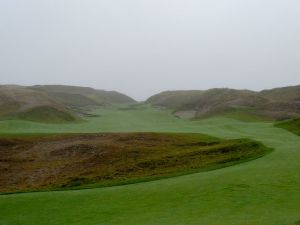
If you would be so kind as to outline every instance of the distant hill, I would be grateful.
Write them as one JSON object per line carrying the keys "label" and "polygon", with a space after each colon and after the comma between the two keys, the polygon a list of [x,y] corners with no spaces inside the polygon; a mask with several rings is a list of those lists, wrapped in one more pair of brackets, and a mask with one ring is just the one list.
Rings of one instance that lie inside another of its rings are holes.
{"label": "distant hill", "polygon": [[298,86],[281,87],[283,88],[276,88],[268,90],[264,90],[260,92],[259,93],[260,96],[265,98],[273,102],[298,102],[299,104],[300,100],[300,85],[296,85]]}
{"label": "distant hill", "polygon": [[150,97],[146,102],[154,106],[167,108],[173,110],[176,116],[184,118],[201,118],[216,115],[231,115],[237,117],[245,117],[245,116],[254,118],[275,119],[280,120],[294,117],[300,114],[300,86],[279,88],[257,92],[246,90],[239,90],[223,88],[215,89],[211,89],[204,91],[167,91]]}
{"label": "distant hill", "polygon": [[69,86],[59,85],[39,85],[37,86],[30,87],[31,89],[40,91],[47,94],[50,98],[58,102],[71,107],[79,107],[93,105],[102,105],[119,104],[126,103],[135,102],[133,99],[123,94],[119,93],[115,91],[110,91],[98,90],[88,87]]}
{"label": "distant hill", "polygon": [[22,119],[40,122],[48,122],[52,123],[65,122],[71,122],[79,120],[79,114],[85,111],[85,108],[115,104],[134,102],[134,100],[127,96],[114,91],[110,91],[98,90],[86,87],[81,87],[57,85],[33,86],[28,87],[15,85],[0,85],[0,119]]}
{"label": "distant hill", "polygon": [[[243,120],[284,120],[298,117],[300,114],[300,86],[295,86],[271,89],[258,92],[247,90],[240,90],[224,88],[218,88],[206,90],[168,91],[150,97],[146,102],[156,107],[164,108],[172,110],[175,116],[182,118],[194,119],[215,116],[224,116],[237,118]],[[55,123],[80,121],[83,115],[90,115],[88,111],[97,107],[118,104],[135,103],[133,99],[123,94],[113,91],[98,90],[91,88],[85,87],[58,85],[43,85],[29,86],[7,85],[0,85],[0,119],[22,119],[40,122]]]}

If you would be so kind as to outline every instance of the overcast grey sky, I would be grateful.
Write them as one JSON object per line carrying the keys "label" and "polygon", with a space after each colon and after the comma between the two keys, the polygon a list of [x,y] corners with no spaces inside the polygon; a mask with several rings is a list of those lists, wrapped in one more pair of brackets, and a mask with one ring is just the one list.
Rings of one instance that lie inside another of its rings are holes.
{"label": "overcast grey sky", "polygon": [[137,99],[143,99],[162,90],[183,89],[206,89],[214,87],[246,88],[256,90],[273,87],[300,84],[300,0],[18,0],[0,0],[0,83],[5,84],[10,83],[27,85],[36,84],[64,84],[90,86],[95,88],[121,91]]}

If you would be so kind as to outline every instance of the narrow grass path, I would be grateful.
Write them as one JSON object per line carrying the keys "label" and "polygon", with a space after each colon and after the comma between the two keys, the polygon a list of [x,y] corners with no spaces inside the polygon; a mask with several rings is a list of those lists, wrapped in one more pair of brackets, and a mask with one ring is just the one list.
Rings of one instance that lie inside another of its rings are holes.
{"label": "narrow grass path", "polygon": [[[300,137],[276,127],[269,123],[244,123],[232,119],[220,118],[210,119],[199,122],[187,122],[180,120],[170,123],[173,118],[169,118],[161,124],[157,123],[150,130],[170,132],[197,132],[225,138],[251,138],[262,142],[266,145],[275,148],[274,152],[262,158],[242,164],[217,170],[150,182],[121,186],[85,190],[5,195],[0,196],[0,225],[6,225],[112,225],[163,225],[167,224],[180,225],[294,225],[299,223],[300,217]],[[148,129],[137,121],[137,131]]]}

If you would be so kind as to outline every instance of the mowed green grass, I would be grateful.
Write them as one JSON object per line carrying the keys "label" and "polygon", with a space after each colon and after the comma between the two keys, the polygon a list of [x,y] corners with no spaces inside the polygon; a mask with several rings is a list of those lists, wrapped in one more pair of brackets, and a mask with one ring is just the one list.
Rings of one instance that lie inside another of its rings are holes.
{"label": "mowed green grass", "polygon": [[[180,132],[179,128],[184,128],[187,124],[193,126],[193,123],[187,121],[179,120],[171,115],[170,116],[170,111],[164,111],[151,108],[148,107],[136,110],[119,110],[117,105],[115,108],[110,108],[98,109],[92,113],[98,115],[98,117],[93,117],[87,118],[87,122],[53,124],[45,123],[39,123],[21,120],[10,120],[0,121],[0,134],[14,134],[45,133],[84,133],[107,132],[128,132],[143,131],[147,132],[156,131],[158,132],[163,131],[176,131]],[[187,127],[185,131],[189,131],[189,127]]]}
{"label": "mowed green grass", "polygon": [[[142,111],[113,111],[107,110],[98,110],[102,117],[94,118],[86,124],[66,125],[40,125],[32,123],[16,121],[4,122],[0,124],[1,133],[25,133],[29,131],[33,133],[70,132],[131,131],[151,131],[204,133],[223,138],[251,138],[262,142],[266,145],[275,149],[271,154],[256,160],[234,166],[212,171],[199,173],[161,180],[122,186],[72,191],[47,192],[7,195],[0,196],[0,225],[33,225],[109,225],[113,224],[128,225],[163,225],[167,224],[184,225],[294,225],[300,222],[300,137],[282,129],[274,127],[272,123],[248,123],[226,118],[216,118],[199,121],[187,121],[176,119],[166,112],[149,109]],[[12,125],[19,127],[15,130]]]}
{"label": "mowed green grass", "polygon": [[[171,115],[171,111],[167,110],[160,110],[149,107],[139,108],[136,110],[122,110],[118,106],[110,108],[102,108],[94,111],[93,113],[99,117],[94,117],[86,118],[86,122],[52,124],[48,123],[43,123],[21,120],[6,120],[0,121],[0,135],[11,134],[22,134],[26,135],[30,134],[49,133],[86,133],[109,132],[134,132],[138,131],[143,132],[182,132],[199,133],[199,121],[194,121],[179,119]],[[252,116],[242,116],[238,113],[234,114],[217,116],[215,117],[221,117],[228,118],[228,121],[236,121],[231,118],[237,118],[238,120],[250,122],[261,122]]]}

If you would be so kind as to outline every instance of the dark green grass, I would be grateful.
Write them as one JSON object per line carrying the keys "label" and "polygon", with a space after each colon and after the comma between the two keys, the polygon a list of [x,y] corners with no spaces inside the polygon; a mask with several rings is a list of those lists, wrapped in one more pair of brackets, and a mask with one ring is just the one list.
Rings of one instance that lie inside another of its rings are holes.
{"label": "dark green grass", "polygon": [[300,117],[298,118],[289,120],[281,122],[276,123],[275,126],[285,129],[291,132],[300,136]]}

